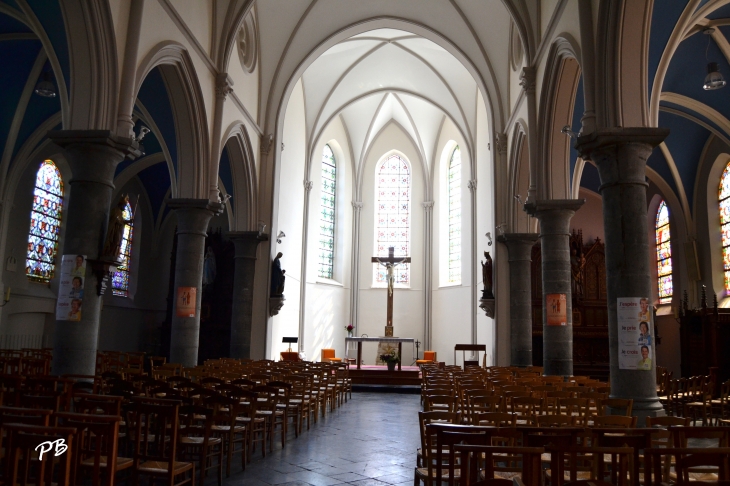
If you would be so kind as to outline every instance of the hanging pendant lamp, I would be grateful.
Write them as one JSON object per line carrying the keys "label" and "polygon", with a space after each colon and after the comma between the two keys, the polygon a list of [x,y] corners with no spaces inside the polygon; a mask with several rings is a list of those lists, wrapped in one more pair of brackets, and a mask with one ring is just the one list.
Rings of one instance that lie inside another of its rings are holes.
{"label": "hanging pendant lamp", "polygon": [[[704,79],[703,88],[705,90],[716,90],[724,87],[727,84],[719,70],[718,62],[708,62],[707,67],[707,74]],[[707,60],[711,36],[716,29],[709,27],[702,30],[703,33],[708,36],[708,44],[706,50],[706,58]]]}

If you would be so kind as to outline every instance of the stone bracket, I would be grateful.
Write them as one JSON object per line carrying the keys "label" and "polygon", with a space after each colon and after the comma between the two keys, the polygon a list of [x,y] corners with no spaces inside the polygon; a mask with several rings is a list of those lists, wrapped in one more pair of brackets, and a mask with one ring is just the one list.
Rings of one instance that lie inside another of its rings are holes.
{"label": "stone bracket", "polygon": [[487,299],[483,298],[479,300],[480,304],[479,307],[484,311],[486,316],[493,319],[495,314],[495,298]]}

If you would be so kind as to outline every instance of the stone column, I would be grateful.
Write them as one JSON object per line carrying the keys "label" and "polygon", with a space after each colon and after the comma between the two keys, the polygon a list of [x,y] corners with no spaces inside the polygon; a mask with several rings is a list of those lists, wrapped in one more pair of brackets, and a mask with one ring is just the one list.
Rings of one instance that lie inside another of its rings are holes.
{"label": "stone column", "polygon": [[538,191],[538,133],[537,107],[535,84],[536,84],[536,75],[535,68],[531,66],[525,66],[520,73],[520,86],[524,89],[528,114],[527,133],[529,157],[529,187],[526,202],[530,203],[534,203],[539,196]]}
{"label": "stone column", "polygon": [[424,263],[424,327],[423,350],[431,350],[433,297],[432,288],[433,262],[433,211],[434,201],[426,201],[422,203],[425,212],[424,215],[425,227],[424,252],[425,256]]}
{"label": "stone column", "polygon": [[[107,229],[113,189],[113,180],[117,164],[126,157],[140,155],[136,150],[137,144],[130,138],[119,137],[106,130],[64,130],[49,132],[49,138],[64,149],[72,174],[67,208],[64,215],[65,223],[64,254],[86,255],[88,260],[98,260],[101,256]],[[84,296],[80,321],[56,320],[52,371],[54,375],[72,374],[95,375],[96,356],[101,307],[101,298],[97,293],[98,277],[92,269],[92,264],[88,262],[84,283]],[[60,270],[60,259],[57,263]]]}
{"label": "stone column", "polygon": [[260,242],[268,240],[268,235],[254,231],[244,231],[240,232],[229,232],[228,236],[233,242],[235,246],[235,261],[232,312],[230,352],[230,358],[250,358],[251,329],[252,323],[255,269],[257,256],[257,249]]}
{"label": "stone column", "polygon": [[[211,217],[221,212],[222,206],[218,203],[213,203],[206,199],[173,199],[167,206],[175,211],[177,220],[178,243],[176,256],[175,275],[175,290],[173,296],[175,303],[173,309],[170,354],[170,363],[179,363],[186,367],[193,367],[197,365],[198,356],[202,279],[205,245],[205,239],[209,222]],[[178,315],[179,311],[178,290],[182,287],[196,289],[194,316],[188,316]]]}
{"label": "stone column", "polygon": [[[603,199],[607,285],[611,397],[634,399],[633,411],[642,426],[646,416],[663,415],[663,409],[657,398],[654,369],[648,371],[619,369],[618,356],[618,338],[617,299],[621,297],[651,297],[654,283],[649,263],[655,260],[650,255],[647,222],[646,180],[645,171],[646,162],[654,147],[660,144],[669,133],[669,129],[653,128],[613,128],[599,130],[578,139],[576,146],[583,158],[592,160],[598,167],[601,183],[599,190]],[[652,340],[652,357],[656,355]]]}
{"label": "stone column", "polygon": [[498,236],[498,240],[506,245],[508,250],[510,293],[509,291],[510,307],[510,349],[511,353],[510,366],[518,366],[523,367],[532,366],[533,362],[532,347],[532,307],[531,284],[531,250],[540,235],[534,233],[509,233]]}
{"label": "stone column", "polygon": [[[571,270],[569,245],[570,221],[575,212],[584,204],[585,200],[539,200],[532,204],[525,204],[525,210],[540,221],[540,234],[542,266],[543,334],[543,372],[545,376],[554,375],[569,376],[573,374]],[[548,305],[547,294],[565,294],[565,325],[548,325],[547,309]]]}

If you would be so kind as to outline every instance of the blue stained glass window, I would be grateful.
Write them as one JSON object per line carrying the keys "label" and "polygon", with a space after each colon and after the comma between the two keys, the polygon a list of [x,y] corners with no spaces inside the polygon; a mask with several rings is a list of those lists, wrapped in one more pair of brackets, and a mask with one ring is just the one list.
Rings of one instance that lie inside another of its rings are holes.
{"label": "blue stained glass window", "polygon": [[454,149],[449,165],[448,174],[448,270],[448,279],[449,283],[461,283],[461,210],[462,206],[461,201],[461,159],[459,146]]}
{"label": "blue stained glass window", "polygon": [[725,288],[730,293],[730,164],[729,162],[722,174],[718,194],[720,215],[721,235],[723,250],[723,264]]}
{"label": "blue stained glass window", "polygon": [[31,213],[26,262],[26,275],[33,281],[48,282],[53,278],[55,267],[55,256],[57,251],[63,205],[63,182],[59,171],[53,161],[47,159],[41,163],[36,175],[33,204]]}
{"label": "blue stained glass window", "polygon": [[[409,167],[405,160],[396,155],[391,155],[378,167],[376,175],[377,206],[376,217],[376,256],[381,257],[388,257],[389,247],[394,247],[394,257],[401,257],[410,256],[410,201],[411,177]],[[395,267],[395,283],[408,285],[410,278],[410,264],[401,264]],[[384,265],[374,263],[375,280],[379,283],[387,283]]]}
{"label": "blue stained glass window", "polygon": [[333,278],[333,271],[335,240],[334,233],[335,227],[336,195],[336,162],[332,151],[329,145],[325,145],[322,158],[321,167],[321,190],[320,213],[320,235],[319,244],[318,277],[330,279]]}
{"label": "blue stained glass window", "polygon": [[120,251],[120,256],[118,260],[123,263],[118,266],[116,271],[112,277],[112,291],[115,296],[127,297],[129,289],[129,279],[133,231],[133,214],[131,206],[127,203],[123,213],[124,220],[131,221],[125,225],[123,235]]}
{"label": "blue stained glass window", "polygon": [[658,272],[658,291],[660,304],[671,303],[673,292],[670,227],[669,220],[669,211],[665,201],[662,200],[657,211],[655,227],[656,237],[657,264]]}

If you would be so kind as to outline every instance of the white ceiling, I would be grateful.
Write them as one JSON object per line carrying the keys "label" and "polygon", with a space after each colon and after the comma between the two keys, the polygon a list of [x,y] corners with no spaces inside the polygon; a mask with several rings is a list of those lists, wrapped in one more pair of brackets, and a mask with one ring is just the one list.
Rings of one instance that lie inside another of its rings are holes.
{"label": "white ceiling", "polygon": [[329,123],[340,115],[349,133],[356,165],[360,164],[379,131],[392,120],[396,121],[413,139],[428,165],[433,161],[433,151],[444,116],[450,118],[461,132],[470,151],[476,134],[477,84],[465,67],[451,54],[433,42],[417,35],[394,29],[378,29],[346,39],[327,50],[308,67],[302,76],[305,100],[307,141],[311,149]]}

